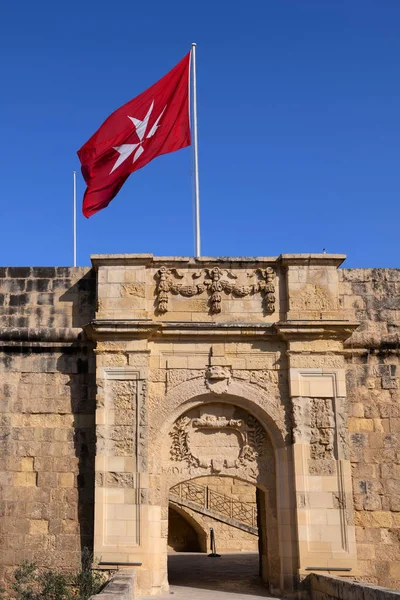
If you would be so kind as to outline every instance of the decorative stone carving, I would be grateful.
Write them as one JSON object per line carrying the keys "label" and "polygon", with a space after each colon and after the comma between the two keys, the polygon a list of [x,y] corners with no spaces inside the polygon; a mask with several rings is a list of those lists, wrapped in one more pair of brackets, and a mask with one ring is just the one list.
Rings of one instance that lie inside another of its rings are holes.
{"label": "decorative stone carving", "polygon": [[206,376],[209,381],[219,381],[224,380],[230,377],[230,373],[229,369],[227,369],[221,366],[211,366],[207,368]]}
{"label": "decorative stone carving", "polygon": [[192,422],[189,417],[182,417],[176,421],[176,422],[171,433],[172,440],[171,451],[171,457],[177,461],[186,461],[191,466],[198,466],[198,460],[191,454],[188,443],[189,424]]}
{"label": "decorative stone carving", "polygon": [[209,314],[219,314],[221,310],[222,292],[241,298],[259,293],[264,297],[264,309],[267,314],[272,314],[275,310],[275,285],[274,281],[276,276],[274,269],[270,266],[264,269],[260,268],[246,275],[250,279],[256,278],[256,281],[246,285],[223,279],[224,272],[231,279],[238,279],[232,271],[217,267],[209,268],[193,273],[192,278],[197,279],[206,274],[202,282],[186,285],[175,281],[172,277],[183,279],[184,275],[175,269],[169,269],[164,266],[157,271],[156,276],[158,280],[156,291],[158,312],[164,315],[168,310],[169,293],[186,297],[191,297],[202,294],[206,289],[209,293]]}
{"label": "decorative stone carving", "polygon": [[338,398],[335,400],[336,404],[336,422],[338,438],[337,437],[338,447],[338,459],[344,458],[342,459],[349,460],[349,443],[348,420],[348,408],[347,399],[343,398]]}
{"label": "decorative stone carving", "polygon": [[231,377],[230,369],[220,366],[209,366],[206,372],[206,387],[211,391],[217,394],[227,393],[226,392],[228,388]]}
{"label": "decorative stone carving", "polygon": [[311,399],[302,397],[292,397],[292,423],[293,443],[309,443],[311,438]]}
{"label": "decorative stone carving", "polygon": [[262,455],[262,447],[265,440],[265,431],[261,425],[258,420],[251,416],[250,415],[247,422],[248,430],[247,432],[248,436],[248,441],[251,447],[254,448],[255,452],[258,456]]}
{"label": "decorative stone carving", "polygon": [[[233,418],[219,414],[220,410],[211,408],[204,409],[199,417],[184,416],[177,420],[170,434],[172,439],[171,450],[171,459],[180,462],[186,462],[189,467],[211,470],[211,472],[218,473],[225,469],[244,467],[251,467],[263,453],[266,436],[264,429],[254,417],[248,415],[244,418]],[[216,453],[215,446],[216,441],[220,451]],[[209,435],[213,435],[211,446]],[[227,408],[231,412],[235,409]]]}
{"label": "decorative stone carving", "polygon": [[[182,383],[193,379],[200,378],[204,379],[204,370],[196,369],[168,369],[166,376],[166,386],[168,390],[173,388]],[[163,382],[165,379],[165,372],[163,369]]]}
{"label": "decorative stone carving", "polygon": [[335,469],[334,443],[335,427],[335,422],[332,404],[332,400],[328,398],[324,399],[312,399],[312,406],[311,434],[310,445],[310,474],[326,475],[333,474]]}
{"label": "decorative stone carving", "polygon": [[328,289],[320,285],[311,283],[306,283],[300,290],[299,292],[291,292],[290,300],[291,308],[301,311],[317,310],[324,311],[337,309],[337,299],[331,294]]}
{"label": "decorative stone carving", "polygon": [[172,290],[173,284],[172,280],[170,279],[170,275],[173,274],[177,277],[182,278],[183,276],[175,269],[168,269],[163,265],[157,272],[158,282],[157,286],[158,308],[159,313],[166,313],[168,309],[169,292]]}
{"label": "decorative stone carving", "polygon": [[211,414],[207,414],[197,419],[193,419],[193,426],[204,429],[214,429],[227,428],[231,427],[237,429],[242,429],[244,425],[244,421],[239,419],[228,419],[225,417],[220,417]]}

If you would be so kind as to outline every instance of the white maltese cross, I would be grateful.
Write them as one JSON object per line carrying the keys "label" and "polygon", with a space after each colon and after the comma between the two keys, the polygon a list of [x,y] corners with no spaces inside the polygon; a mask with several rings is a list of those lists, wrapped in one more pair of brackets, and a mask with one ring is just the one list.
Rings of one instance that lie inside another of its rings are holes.
{"label": "white maltese cross", "polygon": [[139,143],[131,144],[123,144],[114,148],[120,155],[114,165],[110,173],[110,174],[116,169],[134,152],[133,163],[141,156],[144,151],[143,145],[143,141],[154,136],[158,128],[158,124],[167,106],[166,105],[149,131],[146,136],[146,131],[148,126],[148,122],[154,106],[154,99],[144,119],[140,120],[130,116],[128,116],[136,128],[136,132],[140,141]]}

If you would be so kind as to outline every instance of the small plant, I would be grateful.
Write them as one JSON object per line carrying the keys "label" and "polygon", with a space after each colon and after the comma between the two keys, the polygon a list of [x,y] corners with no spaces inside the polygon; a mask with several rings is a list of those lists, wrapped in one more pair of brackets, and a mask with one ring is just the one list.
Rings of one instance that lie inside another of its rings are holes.
{"label": "small plant", "polygon": [[4,586],[0,585],[0,600],[7,600],[7,596],[6,593]]}
{"label": "small plant", "polygon": [[14,574],[14,578],[15,580],[12,587],[16,595],[17,600],[39,600],[39,591],[40,587],[39,580],[39,574],[36,565],[25,560],[16,570]]}
{"label": "small plant", "polygon": [[67,576],[63,573],[48,571],[39,572],[38,578],[39,590],[39,594],[38,598],[42,598],[46,600],[71,600],[72,596],[70,590]]}
{"label": "small plant", "polygon": [[39,569],[35,563],[25,561],[15,571],[11,594],[7,595],[3,588],[0,588],[0,600],[87,600],[101,590],[105,583],[106,579],[104,574],[92,569],[93,555],[86,547],[82,553],[81,569],[74,573],[46,569],[46,570]]}
{"label": "small plant", "polygon": [[105,577],[104,573],[98,571],[92,570],[93,558],[93,554],[86,548],[82,551],[81,566],[81,570],[76,573],[73,577],[72,584],[75,589],[75,595],[72,597],[77,600],[88,600],[93,595],[97,594],[102,588],[105,582]]}

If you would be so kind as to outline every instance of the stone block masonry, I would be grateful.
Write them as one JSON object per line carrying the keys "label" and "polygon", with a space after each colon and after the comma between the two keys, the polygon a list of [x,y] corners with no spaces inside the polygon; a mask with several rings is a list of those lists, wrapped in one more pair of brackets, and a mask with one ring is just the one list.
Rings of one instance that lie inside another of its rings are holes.
{"label": "stone block masonry", "polygon": [[86,546],[93,548],[94,460],[95,363],[92,343],[85,339],[81,326],[93,318],[95,302],[95,279],[93,270],[46,267],[40,268],[9,267],[0,269],[0,512],[1,579],[9,583],[14,567],[24,560],[36,561],[41,567],[74,568],[79,565],[81,549]]}
{"label": "stone block masonry", "polygon": [[[0,267],[0,578],[9,583],[13,568],[26,558],[46,567],[77,568],[82,547],[93,547],[104,568],[135,568],[138,593],[160,594],[168,589],[167,557],[169,489],[190,480],[217,477],[220,490],[227,486],[235,497],[251,503],[249,488],[257,489],[257,512],[262,578],[272,593],[294,593],[311,571],[330,572],[390,588],[400,588],[400,370],[400,271],[395,269],[339,269],[345,255],[308,255],[248,258],[215,258],[155,257],[151,255],[104,255],[92,257],[93,269],[52,267]],[[195,515],[185,515],[195,529]]]}
{"label": "stone block masonry", "polygon": [[307,583],[310,590],[311,600],[400,600],[400,591],[396,591],[381,587],[362,584],[346,579],[313,573],[309,577]]}
{"label": "stone block masonry", "polygon": [[132,570],[125,570],[114,575],[101,592],[91,597],[90,600],[133,600],[135,597],[135,572]]}
{"label": "stone block masonry", "polygon": [[361,324],[346,343],[346,372],[348,396],[349,432],[352,471],[359,572],[362,580],[400,590],[400,383],[400,269],[344,269],[340,272],[341,284],[341,304],[346,307],[346,312]]}

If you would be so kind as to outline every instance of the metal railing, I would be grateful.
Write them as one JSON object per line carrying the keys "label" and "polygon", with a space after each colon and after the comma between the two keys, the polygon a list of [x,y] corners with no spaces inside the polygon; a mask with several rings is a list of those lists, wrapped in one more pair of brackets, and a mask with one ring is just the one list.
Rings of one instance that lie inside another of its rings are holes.
{"label": "metal railing", "polygon": [[220,493],[206,486],[195,484],[191,482],[184,482],[173,486],[170,490],[170,495],[179,497],[182,500],[187,500],[197,505],[202,508],[214,511],[222,515],[254,528],[257,528],[257,511],[256,507],[249,503],[242,502],[231,497]]}

